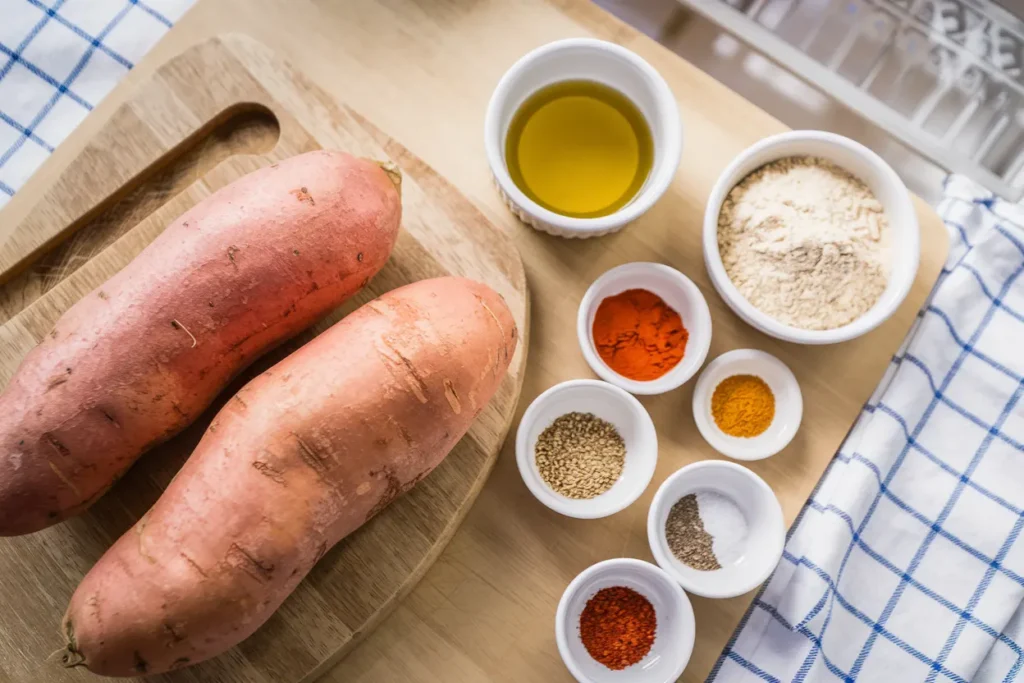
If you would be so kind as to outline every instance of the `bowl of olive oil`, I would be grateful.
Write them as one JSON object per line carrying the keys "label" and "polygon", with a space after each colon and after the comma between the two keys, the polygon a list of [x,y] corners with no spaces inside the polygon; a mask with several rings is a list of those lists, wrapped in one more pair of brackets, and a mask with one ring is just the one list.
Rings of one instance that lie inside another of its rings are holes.
{"label": "bowl of olive oil", "polygon": [[501,79],[490,101],[485,122],[485,144],[494,180],[507,205],[522,221],[542,231],[565,237],[591,237],[617,231],[647,211],[667,189],[678,167],[682,148],[682,128],[675,99],[663,78],[639,56],[615,44],[592,39],[568,39],[542,46],[522,57]]}

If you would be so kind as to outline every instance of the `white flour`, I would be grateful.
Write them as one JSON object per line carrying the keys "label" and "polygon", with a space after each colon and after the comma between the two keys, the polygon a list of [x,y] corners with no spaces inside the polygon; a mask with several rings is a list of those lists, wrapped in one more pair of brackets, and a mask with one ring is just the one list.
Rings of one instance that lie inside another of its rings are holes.
{"label": "white flour", "polygon": [[792,157],[775,161],[754,171],[730,191],[721,209],[718,224],[718,245],[728,276],[752,305],[780,322],[803,329],[822,330],[838,328],[860,317],[874,305],[887,286],[890,258],[889,223],[882,206],[865,184],[844,170],[824,159],[813,157]]}
{"label": "white flour", "polygon": [[741,558],[744,552],[749,531],[747,521],[742,511],[730,498],[711,490],[702,490],[695,493],[701,521],[706,532],[712,536],[712,550],[719,564],[724,567],[733,564]]}

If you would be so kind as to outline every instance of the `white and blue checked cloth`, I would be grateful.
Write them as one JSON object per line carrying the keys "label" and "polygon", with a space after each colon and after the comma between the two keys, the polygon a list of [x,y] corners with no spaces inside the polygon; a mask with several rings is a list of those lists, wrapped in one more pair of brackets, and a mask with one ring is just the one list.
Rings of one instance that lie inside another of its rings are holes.
{"label": "white and blue checked cloth", "polygon": [[760,593],[708,679],[716,683],[768,681],[968,682],[1024,681],[1024,310],[1024,208],[1001,201],[964,178],[951,177],[939,210],[952,234],[950,258],[915,326],[791,531],[780,566]]}
{"label": "white and blue checked cloth", "polygon": [[4,205],[53,150],[157,41],[191,4],[191,0],[0,0],[0,208]]}
{"label": "white and blue checked cloth", "polygon": [[[910,336],[792,529],[781,566],[760,593],[709,679],[715,683],[759,681],[979,682],[1024,680],[1024,400],[1024,208],[1000,202],[965,179],[951,178],[940,211],[953,235],[950,261]],[[191,0],[0,0],[0,203],[1,207],[52,151],[191,4]]]}

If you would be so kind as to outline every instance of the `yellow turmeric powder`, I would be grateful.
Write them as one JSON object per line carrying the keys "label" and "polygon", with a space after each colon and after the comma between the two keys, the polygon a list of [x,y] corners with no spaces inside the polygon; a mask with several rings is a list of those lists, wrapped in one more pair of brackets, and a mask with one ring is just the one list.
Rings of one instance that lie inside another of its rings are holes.
{"label": "yellow turmeric powder", "polygon": [[774,419],[775,409],[775,400],[771,389],[761,378],[751,375],[735,375],[724,380],[717,385],[712,395],[711,410],[716,425],[726,434],[736,437],[754,437],[768,429]]}

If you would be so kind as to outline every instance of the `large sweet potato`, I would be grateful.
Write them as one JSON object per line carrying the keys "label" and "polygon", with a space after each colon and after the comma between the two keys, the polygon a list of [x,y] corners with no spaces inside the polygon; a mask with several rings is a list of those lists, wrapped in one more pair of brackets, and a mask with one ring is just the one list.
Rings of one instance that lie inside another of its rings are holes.
{"label": "large sweet potato", "polygon": [[65,666],[84,665],[97,674],[120,676],[161,672],[207,659],[242,641],[266,621],[327,550],[428,474],[460,439],[500,385],[516,345],[516,326],[503,300],[486,286],[458,278],[441,278],[408,285],[367,304],[246,385],[218,414],[188,461],[152,509],[101,558],[74,593],[62,626],[67,638]]}
{"label": "large sweet potato", "polygon": [[0,536],[36,531],[79,512],[101,495],[147,448],[174,435],[199,415],[231,378],[262,353],[302,330],[347,299],[384,265],[396,240],[401,214],[397,179],[373,162],[337,152],[314,151],[251,173],[214,194],[181,216],[119,273],[71,307],[59,320],[50,335],[27,355],[0,398]]}

